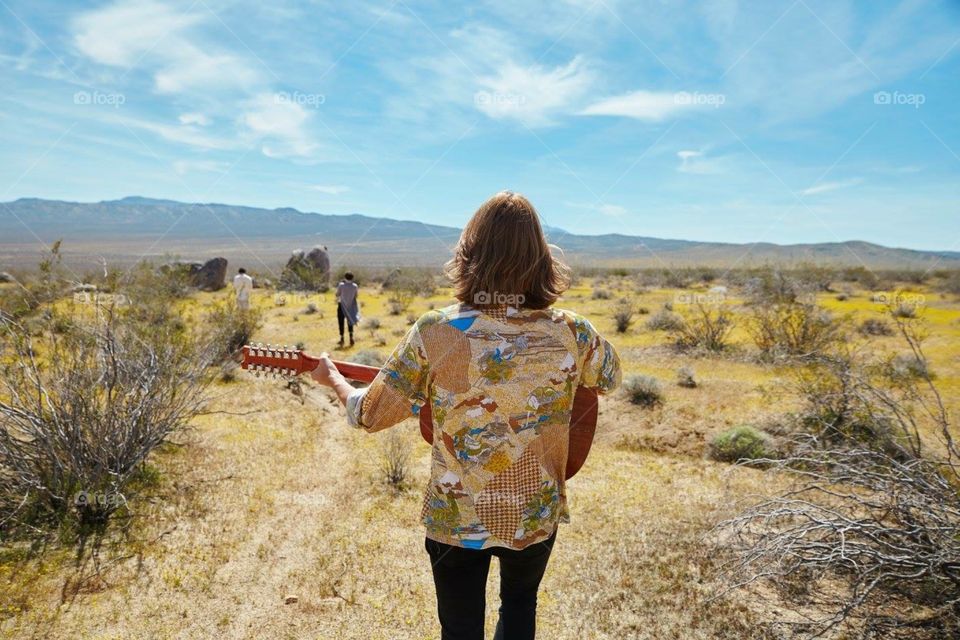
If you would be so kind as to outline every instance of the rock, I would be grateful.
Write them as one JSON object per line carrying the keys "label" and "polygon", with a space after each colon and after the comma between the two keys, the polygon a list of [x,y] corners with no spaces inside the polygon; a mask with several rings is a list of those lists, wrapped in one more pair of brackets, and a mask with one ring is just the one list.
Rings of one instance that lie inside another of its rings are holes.
{"label": "rock", "polygon": [[215,291],[221,289],[225,286],[225,280],[228,261],[221,257],[216,257],[201,265],[198,263],[191,263],[189,277],[191,285],[205,291]]}
{"label": "rock", "polygon": [[0,283],[8,283],[16,281],[14,277],[10,274],[6,272],[0,272]]}
{"label": "rock", "polygon": [[399,268],[394,268],[385,278],[382,285],[384,289],[388,289],[392,288],[396,286],[400,280],[402,273]]}
{"label": "rock", "polygon": [[299,250],[293,252],[284,269],[280,282],[280,288],[290,290],[302,290],[325,291],[329,286],[330,262],[326,247],[317,246],[306,252]]}
{"label": "rock", "polygon": [[298,602],[298,596],[294,595],[288,595],[284,597],[284,603],[288,605],[290,604],[294,604]]}
{"label": "rock", "polygon": [[312,249],[306,254],[305,259],[317,270],[328,274],[330,270],[330,263],[326,247],[321,247],[317,246]]}

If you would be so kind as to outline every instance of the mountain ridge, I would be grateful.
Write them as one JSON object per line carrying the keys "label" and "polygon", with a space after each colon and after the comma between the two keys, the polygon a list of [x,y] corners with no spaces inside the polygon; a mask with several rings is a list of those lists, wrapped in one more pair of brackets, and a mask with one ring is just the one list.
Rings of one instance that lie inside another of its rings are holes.
{"label": "mountain ridge", "polygon": [[[302,211],[288,206],[271,209],[219,203],[190,203],[140,196],[127,196],[120,199],[84,203],[25,197],[0,205],[0,262],[21,254],[28,247],[63,239],[66,253],[99,247],[115,258],[151,255],[183,251],[222,250],[231,240],[248,248],[247,253],[258,254],[249,244],[255,242],[263,256],[275,260],[289,253],[295,238],[297,245],[323,244],[336,247],[335,253],[347,253],[361,262],[429,264],[443,262],[461,232],[457,227],[355,213],[335,214]],[[931,268],[960,267],[960,252],[919,250],[885,246],[861,240],[815,243],[776,244],[771,242],[737,243],[646,237],[618,233],[590,235],[573,233],[544,224],[549,241],[560,246],[570,261],[597,265],[650,266],[676,266],[697,264],[731,266],[773,262],[791,263],[809,261],[848,266]],[[442,245],[446,251],[440,256],[433,252]]]}

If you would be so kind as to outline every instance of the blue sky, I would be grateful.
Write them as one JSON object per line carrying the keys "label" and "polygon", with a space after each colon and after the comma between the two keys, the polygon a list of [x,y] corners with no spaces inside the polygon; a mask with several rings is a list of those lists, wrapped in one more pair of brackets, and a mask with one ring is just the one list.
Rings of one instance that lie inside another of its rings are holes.
{"label": "blue sky", "polygon": [[528,194],[547,223],[578,233],[620,233],[711,241],[792,243],[863,239],[891,246],[960,250],[960,2],[954,0],[859,1],[831,0],[557,0],[549,3],[497,0],[482,2],[355,1],[239,2],[212,0],[107,2],[0,0],[0,202],[28,196],[93,202],[130,195],[393,217],[460,226],[486,196],[505,187]]}

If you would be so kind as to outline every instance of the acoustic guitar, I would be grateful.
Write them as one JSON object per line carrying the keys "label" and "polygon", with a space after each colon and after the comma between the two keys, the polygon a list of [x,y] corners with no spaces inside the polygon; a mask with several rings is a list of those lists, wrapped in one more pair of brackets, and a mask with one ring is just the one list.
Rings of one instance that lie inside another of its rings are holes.
{"label": "acoustic guitar", "polygon": [[[588,456],[595,434],[598,412],[597,390],[582,387],[577,388],[571,413],[569,436],[568,458],[565,473],[566,480],[573,477],[580,469]],[[243,346],[241,367],[258,375],[293,376],[312,371],[319,365],[320,359],[308,355],[301,350],[269,345],[258,344]],[[371,383],[380,371],[380,368],[347,362],[333,361],[336,368],[345,378],[359,382]],[[428,444],[433,444],[433,424],[430,404],[426,403],[419,411],[420,434]]]}

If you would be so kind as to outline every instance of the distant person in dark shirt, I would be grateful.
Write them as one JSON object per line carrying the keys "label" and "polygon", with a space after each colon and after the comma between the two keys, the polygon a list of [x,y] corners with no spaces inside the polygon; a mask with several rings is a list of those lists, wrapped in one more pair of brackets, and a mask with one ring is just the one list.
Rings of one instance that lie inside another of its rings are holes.
{"label": "distant person in dark shirt", "polygon": [[344,323],[346,319],[349,332],[349,345],[354,346],[354,327],[359,321],[359,308],[357,300],[359,286],[354,281],[354,276],[352,272],[346,272],[343,279],[338,284],[336,290],[336,297],[338,304],[337,315],[340,338],[339,343],[340,348],[344,346]]}

